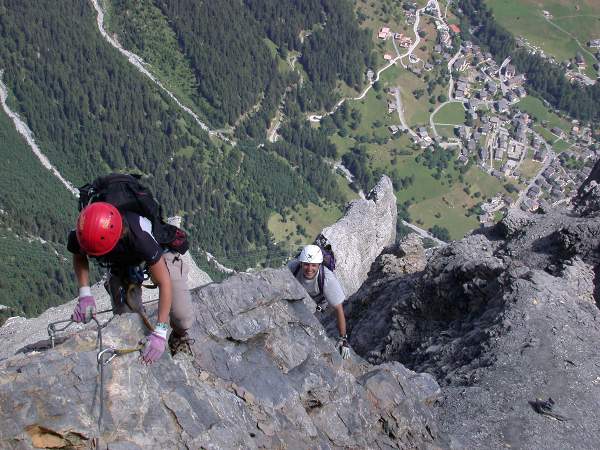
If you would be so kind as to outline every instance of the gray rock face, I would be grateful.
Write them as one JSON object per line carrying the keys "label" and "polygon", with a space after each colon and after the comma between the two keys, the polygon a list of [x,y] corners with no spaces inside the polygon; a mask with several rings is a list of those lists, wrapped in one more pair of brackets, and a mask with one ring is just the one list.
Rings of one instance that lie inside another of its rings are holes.
{"label": "gray rock face", "polygon": [[[598,277],[600,225],[596,213],[583,217],[566,210],[554,210],[545,214],[514,213],[495,228],[435,250],[423,271],[403,276],[394,272],[395,265],[383,260],[383,265],[350,300],[347,307],[353,348],[373,363],[398,361],[415,371],[433,374],[442,386],[442,397],[436,409],[440,427],[449,434],[453,447],[474,449],[531,448],[563,449],[596,448],[600,433],[594,412],[600,408],[600,357],[596,348],[600,335]],[[532,405],[536,399],[555,401],[550,416],[539,414]]]}
{"label": "gray rock face", "polygon": [[365,200],[356,200],[350,203],[343,218],[333,225],[324,229],[321,234],[326,237],[331,244],[336,257],[336,274],[342,285],[347,296],[354,294],[366,279],[371,265],[384,248],[394,243],[396,233],[397,207],[392,182],[387,176],[383,176],[378,183],[367,196]]}
{"label": "gray rock face", "polygon": [[526,213],[519,209],[511,209],[501,221],[498,227],[506,238],[511,238],[515,236],[520,232],[526,228],[532,221],[531,214]]}
{"label": "gray rock face", "polygon": [[[375,262],[367,280],[356,294],[350,297],[344,306],[350,343],[353,349],[373,363],[380,363],[385,361],[382,357],[388,345],[394,345],[393,336],[403,332],[402,322],[396,314],[400,304],[409,304],[414,296],[413,292],[419,273],[425,268],[426,258],[421,239],[415,234],[410,234],[397,245],[388,248]],[[330,335],[336,335],[336,319],[329,314],[323,321]]]}
{"label": "gray rock face", "polygon": [[581,216],[587,216],[600,213],[600,161],[597,161],[594,167],[587,178],[582,184],[578,190],[577,195],[573,200],[574,208]]}
{"label": "gray rock face", "polygon": [[379,263],[382,271],[384,275],[389,275],[398,274],[396,275],[415,273],[424,270],[426,265],[426,259],[425,250],[421,239],[416,233],[411,233],[400,241],[397,246],[392,247],[389,252],[382,254]]}
{"label": "gray rock face", "polygon": [[[102,425],[98,426],[100,382],[96,365],[96,333],[92,326],[72,336],[53,350],[20,354],[0,362],[0,449],[57,448],[89,448],[93,439],[100,438],[100,448],[121,449],[198,448],[441,448],[447,445],[437,430],[430,406],[440,395],[439,387],[431,376],[412,372],[395,361],[374,368],[356,355],[344,362],[314,315],[314,303],[287,269],[235,275],[221,284],[210,284],[193,291],[194,323],[192,330],[194,357],[164,355],[156,364],[148,367],[138,363],[135,354],[118,356],[104,368],[104,411]],[[129,349],[146,333],[137,315],[116,316],[103,330],[103,345]]]}

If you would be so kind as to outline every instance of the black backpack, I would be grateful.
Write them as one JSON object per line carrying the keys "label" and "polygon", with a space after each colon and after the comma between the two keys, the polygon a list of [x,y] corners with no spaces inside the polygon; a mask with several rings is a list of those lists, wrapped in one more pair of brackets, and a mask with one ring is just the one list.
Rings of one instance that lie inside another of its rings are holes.
{"label": "black backpack", "polygon": [[[334,253],[332,249],[331,245],[324,236],[320,234],[315,241],[315,245],[319,246],[322,252],[323,256],[323,262],[320,267],[317,277],[317,282],[319,290],[319,293],[323,294],[324,283],[325,275],[323,267],[327,267],[330,271],[334,271],[336,266],[335,257]],[[293,274],[296,278],[299,273],[302,267],[301,262],[296,269]]]}
{"label": "black backpack", "polygon": [[111,174],[99,178],[79,188],[79,212],[91,203],[102,201],[112,204],[122,213],[127,211],[135,213],[145,217],[151,221],[153,229],[153,234],[158,243],[165,247],[183,254],[190,248],[186,233],[181,229],[164,221],[160,204],[156,201],[151,191],[140,182],[141,175],[119,174]]}

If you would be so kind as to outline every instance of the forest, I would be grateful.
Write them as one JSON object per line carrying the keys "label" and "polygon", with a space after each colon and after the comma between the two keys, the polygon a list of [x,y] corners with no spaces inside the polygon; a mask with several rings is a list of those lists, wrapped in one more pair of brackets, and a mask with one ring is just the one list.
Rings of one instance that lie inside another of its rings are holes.
{"label": "forest", "polygon": [[[68,180],[78,187],[100,175],[115,171],[140,173],[169,214],[181,214],[192,241],[192,252],[197,256],[208,250],[223,262],[241,270],[258,264],[279,265],[289,250],[275,247],[266,225],[269,215],[292,205],[327,200],[340,203],[343,198],[326,158],[334,158],[337,152],[325,132],[313,129],[301,119],[308,107],[331,104],[337,96],[336,86],[341,80],[356,87],[364,82],[364,71],[370,56],[370,38],[359,30],[349,0],[274,3],[266,1],[229,2],[224,11],[207,2],[148,0],[143,5],[152,4],[154,17],[171,27],[178,53],[177,61],[196,111],[202,111],[213,123],[235,125],[236,147],[211,137],[102,38],[95,23],[96,12],[86,0],[59,1],[41,0],[33,4],[12,0],[0,0],[0,59],[3,63],[2,81],[8,86],[10,107],[26,121],[41,149]],[[11,245],[2,246],[2,268],[14,282],[0,284],[0,301],[18,314],[36,314],[53,304],[62,303],[75,295],[65,238],[76,217],[76,199],[41,167],[5,115],[1,120],[2,150],[9,162],[0,169],[0,229],[3,239],[11,239]],[[299,47],[304,53],[307,77],[301,85],[296,71],[281,71],[277,61]],[[123,32],[119,36],[124,44],[148,49],[148,34],[124,23],[112,24]],[[292,29],[313,31],[302,39],[282,28],[267,27],[273,7],[281,9]],[[279,107],[287,114],[279,132],[282,137],[276,144],[265,141],[266,130]],[[19,262],[19,255],[31,255],[37,262],[28,267]],[[317,48],[310,41],[314,39],[330,40],[325,47]],[[279,45],[276,55],[270,51],[267,39]],[[115,6],[132,7],[131,2],[114,0]],[[320,91],[326,92],[318,102],[309,99]],[[329,60],[340,61],[340,67],[330,64]],[[11,157],[16,150],[24,159]]]}

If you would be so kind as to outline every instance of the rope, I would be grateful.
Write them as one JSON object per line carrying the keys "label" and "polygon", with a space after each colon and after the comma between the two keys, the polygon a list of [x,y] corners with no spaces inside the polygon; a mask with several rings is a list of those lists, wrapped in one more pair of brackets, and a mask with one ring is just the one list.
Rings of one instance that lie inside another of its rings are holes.
{"label": "rope", "polygon": [[[50,340],[51,348],[55,348],[56,333],[61,332],[65,330],[73,324],[76,323],[71,318],[63,320],[48,323],[47,330]],[[108,313],[109,312],[113,312],[112,308],[104,310],[95,313],[96,316]],[[158,302],[158,299],[155,299],[142,302],[142,305]],[[58,328],[57,325],[61,324],[66,323],[66,325],[62,327]]]}
{"label": "rope", "polygon": [[[95,440],[95,448],[100,448],[100,436],[102,432],[102,425],[104,413],[104,367],[110,363],[115,357],[129,354],[141,351],[143,348],[142,344],[132,348],[115,349],[111,347],[103,348],[103,343],[102,330],[113,320],[115,315],[102,324],[99,321],[96,316],[114,311],[112,308],[97,312],[91,319],[96,323],[97,331],[97,343],[98,350],[97,357],[97,366],[100,378],[99,400],[98,432],[98,436]],[[70,318],[63,320],[49,323],[47,329],[50,340],[51,348],[55,348],[56,333],[65,330],[75,322]],[[129,301],[127,303],[131,309],[139,314],[147,327],[152,331],[153,329],[146,315],[140,309],[136,310],[132,308]],[[159,300],[150,300],[142,303],[142,305],[153,303]],[[57,327],[61,324],[66,324],[63,326]]]}
{"label": "rope", "polygon": [[96,322],[97,328],[97,337],[98,351],[96,359],[100,377],[99,404],[98,429],[98,436],[95,440],[96,449],[100,448],[100,436],[102,433],[102,425],[104,413],[104,367],[110,363],[115,357],[142,351],[143,346],[139,345],[133,348],[116,349],[111,347],[103,348],[102,333],[102,329],[106,327],[111,322],[114,316],[102,324],[94,317],[92,319]]}

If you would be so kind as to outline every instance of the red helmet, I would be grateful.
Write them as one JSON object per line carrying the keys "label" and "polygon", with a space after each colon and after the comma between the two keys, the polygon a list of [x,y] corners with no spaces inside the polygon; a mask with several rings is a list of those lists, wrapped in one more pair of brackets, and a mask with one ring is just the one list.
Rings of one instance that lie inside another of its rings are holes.
{"label": "red helmet", "polygon": [[121,215],[116,207],[106,202],[97,202],[89,205],[82,210],[78,217],[76,229],[76,235],[81,248],[88,254],[92,256],[100,256],[109,252],[115,247],[121,236],[123,226]]}

